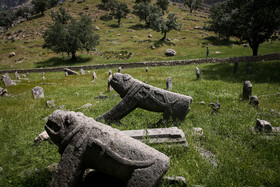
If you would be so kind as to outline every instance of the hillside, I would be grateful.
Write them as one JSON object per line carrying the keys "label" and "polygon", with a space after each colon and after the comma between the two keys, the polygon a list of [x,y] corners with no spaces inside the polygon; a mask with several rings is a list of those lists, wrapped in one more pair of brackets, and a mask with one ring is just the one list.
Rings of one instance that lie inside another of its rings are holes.
{"label": "hillside", "polygon": [[[249,47],[245,48],[235,39],[229,42],[224,42],[218,41],[215,34],[202,29],[208,19],[208,15],[207,11],[196,11],[192,14],[180,3],[171,2],[168,9],[169,13],[176,13],[179,21],[182,25],[181,31],[172,31],[167,34],[167,38],[171,41],[160,41],[162,34],[145,27],[144,22],[139,22],[139,18],[132,14],[129,14],[126,19],[123,19],[119,28],[117,25],[117,20],[102,21],[100,17],[109,13],[100,6],[101,1],[91,0],[87,0],[86,2],[78,3],[80,1],[71,1],[64,2],[62,6],[77,20],[82,13],[92,17],[93,24],[99,28],[96,33],[100,35],[100,45],[98,45],[96,51],[78,53],[79,57],[79,61],[72,63],[66,55],[56,54],[49,50],[42,49],[43,40],[42,36],[47,27],[52,23],[50,16],[51,11],[59,9],[57,7],[45,12],[45,16],[37,15],[33,16],[30,20],[23,22],[12,28],[6,33],[1,35],[0,56],[0,69],[10,69],[49,67],[71,65],[83,65],[111,63],[124,63],[144,61],[173,60],[201,58],[205,58],[205,47],[210,45],[211,57],[246,56],[250,56],[252,53]],[[273,44],[267,43],[260,46],[259,54],[266,54],[280,51],[279,46],[279,42],[274,42]],[[164,54],[169,47],[173,49],[178,53],[173,57],[166,57]],[[125,0],[131,10],[134,5],[134,1]],[[15,56],[11,58],[8,57],[11,52],[15,52]],[[156,48],[154,50],[150,49],[153,44]],[[152,38],[147,37],[151,34]]]}

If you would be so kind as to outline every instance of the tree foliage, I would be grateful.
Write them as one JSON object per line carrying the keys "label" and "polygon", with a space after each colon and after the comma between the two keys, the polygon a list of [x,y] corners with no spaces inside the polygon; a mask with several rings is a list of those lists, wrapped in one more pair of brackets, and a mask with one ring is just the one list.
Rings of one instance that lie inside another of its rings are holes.
{"label": "tree foliage", "polygon": [[163,16],[164,15],[164,11],[167,11],[169,5],[169,1],[167,0],[157,0],[156,5],[159,6],[162,11]]}
{"label": "tree foliage", "polygon": [[135,3],[138,4],[143,3],[147,4],[151,3],[151,0],[135,0]]}
{"label": "tree foliage", "polygon": [[184,5],[188,6],[190,10],[190,13],[192,13],[192,11],[197,9],[201,7],[202,3],[203,0],[183,0]]}
{"label": "tree foliage", "polygon": [[30,11],[29,7],[22,7],[18,9],[15,14],[17,17],[22,17],[26,19],[27,19],[30,12]]}
{"label": "tree foliage", "polygon": [[40,14],[44,15],[44,12],[48,9],[57,5],[58,1],[59,0],[32,0],[31,3],[32,5],[33,3],[33,9],[35,12],[36,13],[42,13]]}
{"label": "tree foliage", "polygon": [[10,11],[3,11],[5,12],[0,12],[0,27],[2,27],[6,30],[7,30],[11,27],[12,27],[13,22],[15,18],[15,16],[14,12]]}
{"label": "tree foliage", "polygon": [[150,26],[151,22],[152,22],[152,18],[161,16],[162,15],[160,10],[157,6],[151,5],[144,3],[141,3],[137,4],[133,7],[134,9],[133,13],[139,17],[140,21],[145,21],[146,25],[149,26]]}
{"label": "tree foliage", "polygon": [[177,20],[179,18],[176,16],[177,15],[173,13],[168,15],[167,20],[166,20],[161,16],[157,18],[153,21],[152,20],[151,28],[156,31],[161,33],[164,34],[163,38],[160,40],[164,40],[166,38],[166,34],[172,30],[180,30],[181,28],[181,24],[179,24]]}
{"label": "tree foliage", "polygon": [[210,17],[211,19],[209,29],[223,36],[228,37],[232,36],[237,37],[242,41],[248,42],[253,51],[254,56],[258,54],[259,45],[269,39],[274,32],[279,28],[280,24],[280,2],[277,0],[269,0],[265,1],[259,0],[230,0],[220,3],[214,4],[210,10]]}
{"label": "tree foliage", "polygon": [[118,25],[120,25],[121,19],[126,17],[129,12],[130,14],[130,11],[127,5],[128,4],[122,3],[118,3],[116,10],[116,12],[114,16],[117,20],[118,18]]}
{"label": "tree foliage", "polygon": [[[65,52],[72,55],[72,59],[75,60],[76,58],[76,52],[84,50],[88,51],[92,50],[95,46],[99,44],[99,36],[93,33],[93,29],[92,22],[90,18],[86,16],[81,16],[79,21],[75,20],[62,9],[61,8],[59,13],[53,13],[52,15],[53,21],[55,21],[54,25],[51,25],[45,32],[43,36],[44,42],[43,48],[47,48],[52,50],[57,53]],[[56,14],[60,14],[59,16]],[[59,19],[63,17],[63,19]]]}

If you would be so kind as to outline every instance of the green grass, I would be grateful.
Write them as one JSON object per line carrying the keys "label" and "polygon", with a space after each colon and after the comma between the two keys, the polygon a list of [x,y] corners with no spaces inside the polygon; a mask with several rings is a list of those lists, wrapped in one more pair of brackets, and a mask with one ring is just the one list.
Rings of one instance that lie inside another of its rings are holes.
{"label": "green grass", "polygon": [[[16,42],[11,42],[3,33],[0,48],[0,69],[15,69],[34,68],[63,66],[82,65],[104,64],[113,63],[125,63],[146,61],[191,59],[200,58],[205,58],[206,52],[206,46],[210,46],[210,55],[212,58],[219,57],[247,56],[252,56],[252,51],[249,47],[245,48],[238,42],[236,38],[231,38],[230,42],[217,41],[215,33],[202,30],[194,30],[195,26],[204,27],[206,19],[199,16],[209,16],[203,12],[196,12],[192,14],[170,3],[169,12],[177,14],[179,22],[183,24],[181,31],[172,31],[167,34],[167,38],[171,38],[171,42],[161,42],[162,34],[145,27],[144,22],[140,23],[139,18],[132,14],[129,14],[126,19],[123,19],[119,28],[116,20],[104,21],[100,19],[101,16],[107,14],[108,12],[97,7],[102,1],[88,0],[85,3],[67,2],[62,5],[73,17],[78,18],[81,12],[91,16],[93,21],[93,25],[101,28],[95,33],[100,35],[100,45],[97,46],[98,51],[86,52],[79,52],[80,59],[76,62],[70,61],[68,55],[56,54],[51,51],[46,49],[42,49],[43,42],[42,35],[44,31],[52,22],[50,16],[51,10],[46,11],[45,16],[26,21],[9,30],[7,34],[14,38]],[[272,43],[268,42],[260,45],[259,54],[263,54],[276,53],[280,51],[280,41],[276,41]],[[129,59],[121,60],[117,58],[107,58],[101,55],[104,51],[115,52],[126,51],[133,54]],[[178,54],[173,57],[166,57],[165,52],[168,48],[173,48]],[[132,10],[135,1],[124,0]],[[16,57],[8,58],[9,54],[14,51],[16,53]],[[24,58],[23,63],[15,63],[20,58]],[[151,45],[155,45],[157,49],[151,50]],[[187,20],[183,18],[198,20],[199,22]],[[148,38],[148,34],[152,34],[153,38]],[[87,5],[90,10],[83,10]],[[216,51],[220,51],[220,54],[215,54]],[[25,41],[31,42],[24,45]],[[128,31],[133,29],[133,33]],[[173,41],[177,39],[180,41]],[[181,38],[186,37],[186,39]]]}
{"label": "green grass", "polygon": [[[168,156],[171,161],[167,176],[184,176],[189,186],[197,184],[212,186],[279,186],[280,171],[279,166],[280,139],[279,135],[273,136],[266,136],[261,134],[253,135],[247,129],[254,126],[257,118],[270,121],[273,126],[280,126],[280,117],[270,112],[271,109],[280,111],[280,88],[280,79],[279,75],[280,61],[252,63],[254,73],[246,76],[246,64],[239,64],[238,73],[233,74],[233,64],[228,63],[222,64],[204,64],[198,65],[202,75],[202,80],[196,80],[195,71],[195,65],[185,66],[155,67],[149,68],[149,72],[145,73],[145,68],[123,69],[123,73],[127,73],[144,82],[164,89],[166,78],[171,76],[173,84],[173,92],[193,96],[193,101],[190,112],[183,123],[177,126],[185,132],[189,144],[189,148],[161,146],[153,146]],[[112,97],[116,92],[106,93],[107,89],[108,69],[96,70],[98,79],[92,82],[91,75],[65,77],[63,72],[45,74],[46,81],[41,80],[43,75],[36,73],[29,74],[29,81],[23,80],[15,86],[7,87],[8,91],[11,97],[0,97],[0,167],[4,168],[0,176],[0,186],[45,186],[52,176],[45,169],[50,163],[59,162],[60,157],[56,146],[46,141],[34,147],[33,140],[38,134],[43,131],[45,123],[42,119],[52,113],[55,109],[50,109],[45,106],[47,100],[54,99],[57,106],[65,104],[65,109],[82,112],[87,116],[95,118],[108,110],[122,99],[118,97]],[[121,120],[124,126],[113,125],[113,127],[123,130],[128,129],[142,129],[155,127],[155,123],[162,117],[161,113],[149,112],[141,109],[137,109]],[[241,98],[243,81],[250,80],[253,85],[253,94],[258,96],[260,103],[259,108],[254,108],[247,102],[243,102]],[[219,162],[218,167],[214,167],[205,160],[195,148],[201,147],[213,153]],[[45,91],[45,98],[36,100],[31,97],[31,89],[36,86],[42,86]],[[211,108],[208,103],[218,101],[222,104],[220,112],[215,115],[211,114]],[[191,134],[193,127],[202,127],[204,132],[203,137],[196,137]],[[93,99],[101,93],[108,95],[110,99],[102,100]],[[34,170],[35,167],[40,170],[30,175],[22,173],[26,170]],[[92,103],[92,107],[88,109],[77,109],[87,103]],[[41,82],[55,83],[52,85],[40,85]],[[199,104],[200,101],[205,101],[205,105]],[[166,124],[167,128],[173,124]],[[1,81],[0,87],[4,87]],[[114,73],[118,69],[113,69]]]}

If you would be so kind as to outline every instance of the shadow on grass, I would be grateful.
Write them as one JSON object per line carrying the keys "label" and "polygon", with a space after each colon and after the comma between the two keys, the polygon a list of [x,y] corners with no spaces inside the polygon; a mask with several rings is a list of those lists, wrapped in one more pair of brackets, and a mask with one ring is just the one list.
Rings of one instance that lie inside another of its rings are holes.
{"label": "shadow on grass", "polygon": [[82,63],[88,62],[92,59],[89,57],[85,57],[87,58],[81,57],[77,57],[76,61],[68,58],[62,57],[54,57],[43,61],[37,62],[36,65],[37,68],[52,67],[63,66],[67,66],[76,65]]}
{"label": "shadow on grass", "polygon": [[112,24],[107,26],[109,26],[109,27],[113,28],[117,28],[121,27],[117,24]]}
{"label": "shadow on grass", "polygon": [[144,25],[140,24],[135,24],[137,25],[134,25],[127,28],[135,30],[141,30],[149,28]]}
{"label": "shadow on grass", "polygon": [[224,40],[220,40],[219,38],[212,36],[208,36],[210,37],[203,38],[208,41],[214,45],[219,46],[229,46],[233,44],[238,45],[242,44],[241,43],[240,41],[236,41]]}
{"label": "shadow on grass", "polygon": [[44,15],[43,16],[40,12],[40,14],[37,14],[32,16],[28,18],[28,22],[29,21],[43,17]]}
{"label": "shadow on grass", "polygon": [[252,73],[251,74],[247,74],[247,63],[239,63],[238,65],[238,69],[236,73],[234,73],[234,64],[232,63],[227,63],[223,64],[221,63],[209,65],[205,67],[201,70],[203,79],[208,80],[221,80],[229,82],[242,82],[246,80],[249,80],[258,83],[279,83],[280,81],[280,76],[279,72],[280,66],[280,61],[278,60],[279,61],[261,62],[252,62],[251,65],[252,69]]}
{"label": "shadow on grass", "polygon": [[176,44],[169,41],[163,40],[165,41],[161,40],[159,40],[155,42],[154,45],[157,49],[158,48],[164,45],[172,46],[170,45],[175,46],[176,46]]}

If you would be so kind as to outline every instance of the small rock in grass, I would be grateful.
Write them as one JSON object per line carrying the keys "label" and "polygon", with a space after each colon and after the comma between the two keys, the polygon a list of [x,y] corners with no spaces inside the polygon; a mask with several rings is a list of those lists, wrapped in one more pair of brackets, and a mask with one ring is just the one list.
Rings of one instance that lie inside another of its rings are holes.
{"label": "small rock in grass", "polygon": [[33,91],[31,91],[34,98],[35,99],[40,98],[44,98],[44,89],[38,86],[36,86],[36,87],[31,90]]}
{"label": "small rock in grass", "polygon": [[46,102],[46,106],[49,108],[54,108],[56,106],[55,103],[54,99],[53,99],[51,100],[50,100]]}
{"label": "small rock in grass", "polygon": [[254,106],[258,107],[259,103],[258,98],[257,96],[251,96],[250,99],[250,103],[253,107]]}
{"label": "small rock in grass", "polygon": [[192,129],[193,133],[191,133],[195,136],[203,136],[203,129],[198,127]]}
{"label": "small rock in grass", "polygon": [[79,108],[79,109],[83,109],[92,107],[92,104],[88,103],[84,105]]}
{"label": "small rock in grass", "polygon": [[34,143],[36,143],[36,144],[41,142],[44,141],[48,140],[49,138],[49,136],[46,131],[44,131],[41,133],[35,138]]}

